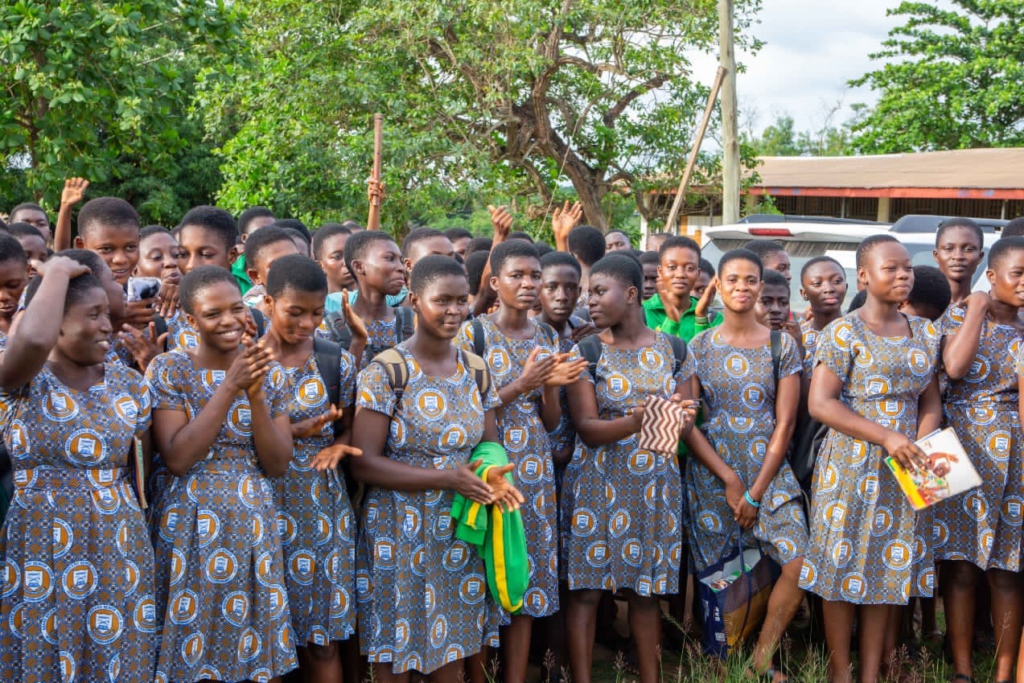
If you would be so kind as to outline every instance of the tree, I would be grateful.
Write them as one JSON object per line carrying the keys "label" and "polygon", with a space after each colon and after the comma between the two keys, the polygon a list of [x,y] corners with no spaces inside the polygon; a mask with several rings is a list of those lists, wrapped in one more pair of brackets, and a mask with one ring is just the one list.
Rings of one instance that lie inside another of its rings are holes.
{"label": "tree", "polygon": [[750,145],[761,156],[798,156],[802,154],[803,150],[797,141],[797,136],[793,117],[788,115],[779,115],[774,122],[765,128],[759,137],[753,137],[748,134],[744,134],[744,143]]}
{"label": "tree", "polygon": [[114,186],[140,178],[171,163],[185,163],[189,153],[175,157],[198,139],[188,139],[187,119],[195,60],[229,59],[231,41],[239,35],[239,13],[221,0],[189,4],[172,0],[110,0],[103,2],[15,1],[0,14],[0,82],[6,95],[0,104],[0,151],[10,172],[0,184],[0,191],[18,190],[17,182],[53,207],[58,201],[65,176],[85,176],[98,184]]}
{"label": "tree", "polygon": [[887,63],[850,84],[854,86],[868,85],[881,96],[873,110],[855,126],[855,145],[865,153],[880,153],[1024,145],[1024,92],[1020,88],[1024,75],[1024,4],[1017,0],[950,0],[948,9],[924,2],[903,2],[888,14],[907,18],[905,24],[891,31],[880,52],[870,56]]}

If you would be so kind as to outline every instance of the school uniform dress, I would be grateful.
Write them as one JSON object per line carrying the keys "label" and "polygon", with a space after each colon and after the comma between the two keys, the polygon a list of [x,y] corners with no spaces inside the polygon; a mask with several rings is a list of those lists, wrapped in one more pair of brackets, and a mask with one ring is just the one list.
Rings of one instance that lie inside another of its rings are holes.
{"label": "school uniform dress", "polygon": [[179,309],[170,317],[166,320],[168,335],[166,343],[167,350],[170,351],[178,349],[186,351],[191,351],[197,348],[199,343],[198,333],[188,324],[186,316],[183,310]]}
{"label": "school uniform dress", "polygon": [[[684,536],[681,512],[683,494],[678,454],[668,456],[639,448],[639,434],[634,434],[605,446],[590,447],[579,441],[565,475],[561,525],[564,569],[570,590],[615,590],[626,587],[642,597],[679,593],[679,573]],[[604,345],[594,378],[586,371],[580,379],[594,385],[599,417],[605,420],[622,418],[649,396],[670,397],[678,384],[689,380],[695,372],[694,360],[691,353],[674,376],[674,350],[664,334],[657,334],[654,346],[638,349],[618,349]],[[571,361],[583,358],[577,347],[572,350]]]}
{"label": "school uniform dress", "polygon": [[[566,387],[559,390],[559,399],[561,410],[558,426],[548,434],[551,443],[552,453],[575,446],[576,438],[576,433],[573,427],[568,406]],[[556,487],[556,503],[561,515],[562,503],[562,482],[566,468],[555,466],[554,470]],[[559,353],[568,354],[575,345],[571,338],[558,336],[557,342]],[[569,324],[572,329],[585,325],[586,321],[572,314],[569,320]]]}
{"label": "school uniform dress", "polygon": [[[356,584],[361,650],[374,663],[391,663],[394,674],[415,670],[426,675],[446,665],[477,653],[485,646],[498,646],[498,630],[504,614],[488,594],[484,562],[474,548],[454,536],[456,524],[451,515],[454,490],[406,491],[369,487],[362,509],[362,526],[357,548]],[[381,363],[371,363],[358,377],[357,406],[392,417],[383,456],[410,466],[451,471],[470,462],[471,451],[483,438],[485,412],[499,405],[495,389],[483,398],[460,353],[457,370],[451,377],[426,376],[403,343],[395,347],[405,360],[409,379],[399,400]]]}
{"label": "school uniform dress", "polygon": [[[558,529],[554,469],[551,457],[551,442],[540,416],[543,388],[519,396],[512,403],[500,406],[496,414],[499,432],[511,463],[515,465],[515,481],[527,501],[520,510],[526,535],[530,569],[529,585],[520,614],[539,618],[558,613]],[[484,334],[484,356],[492,375],[496,392],[520,376],[533,349],[539,346],[544,354],[557,353],[556,336],[550,327],[533,321],[536,335],[523,341],[505,336],[487,316],[479,318]],[[454,342],[470,352],[474,350],[473,325],[467,321]]]}
{"label": "school uniform dress", "polygon": [[360,370],[365,369],[378,354],[395,346],[399,343],[400,328],[401,322],[397,314],[390,320],[371,320],[365,322],[367,333],[367,342],[361,359]]}
{"label": "school uniform dress", "polygon": [[[229,681],[265,681],[296,668],[295,646],[284,576],[285,572],[272,489],[258,463],[252,436],[251,409],[245,393],[239,391],[206,458],[194,465],[184,477],[173,477],[153,512],[152,529],[157,565],[157,602],[162,638],[156,682],[190,683],[205,679]],[[226,376],[224,371],[197,368],[191,355],[178,351],[159,355],[148,367],[147,378],[152,392],[154,410],[182,411],[192,420],[200,414]],[[272,419],[287,413],[289,396],[283,370],[275,362],[265,376],[264,390]],[[287,571],[310,581],[315,570],[313,562],[297,562]]]}
{"label": "school uniform dress", "polygon": [[[277,525],[281,538],[285,567],[285,581],[297,646],[302,647],[309,643],[324,646],[333,641],[345,640],[355,632],[355,544],[356,526],[343,471],[339,469],[316,471],[311,462],[321,450],[334,442],[333,425],[327,424],[317,436],[295,439],[295,450],[286,475],[271,480],[277,506]],[[324,414],[331,407],[326,384],[339,384],[339,406],[347,412],[352,409],[355,386],[355,360],[347,351],[341,351],[340,377],[326,382],[313,353],[302,367],[283,369],[289,380],[290,395],[288,403],[289,417],[293,423]]]}
{"label": "school uniform dress", "polygon": [[[770,346],[749,349],[733,347],[726,342],[719,330],[714,329],[697,335],[690,345],[702,391],[705,420],[701,430],[719,456],[740,478],[747,487],[753,485],[763,466],[769,443],[776,426],[775,410],[777,391]],[[687,462],[687,503],[692,554],[697,571],[702,571],[719,560],[741,542],[745,548],[756,547],[778,564],[783,565],[803,555],[807,549],[807,525],[801,502],[801,490],[789,464],[784,459],[774,478],[762,496],[755,523],[750,530],[741,531],[726,500],[725,485],[694,457]],[[780,334],[779,380],[802,372],[802,362],[795,341],[787,334]]]}
{"label": "school uniform dress", "polygon": [[[906,604],[910,597],[931,597],[934,581],[930,516],[916,515],[885,462],[887,455],[884,448],[830,429],[816,461],[810,518],[811,538],[799,585],[827,600],[863,604]],[[917,439],[919,398],[933,378],[939,355],[939,337],[930,320],[908,316],[911,336],[887,338],[870,331],[855,311],[831,323],[820,335],[814,363],[824,365],[843,381],[840,401],[857,414],[912,439]]]}
{"label": "school uniform dress", "polygon": [[142,376],[118,363],[106,362],[103,381],[84,392],[66,386],[46,367],[28,385],[14,392],[0,392],[0,414],[6,446],[13,462],[15,493],[0,538],[0,559],[3,581],[0,590],[0,679],[10,682],[74,681],[133,682],[153,679],[158,645],[153,552],[128,467],[134,456],[134,438],[150,427],[150,399]]}
{"label": "school uniform dress", "polygon": [[803,370],[805,377],[811,377],[814,366],[814,360],[819,338],[822,332],[813,328],[813,321],[805,320],[800,322],[802,344],[804,349]]}
{"label": "school uniform dress", "polygon": [[[957,560],[971,562],[983,570],[996,569],[1019,571],[1021,567],[1021,545],[1024,520],[1024,470],[1020,455],[1024,444],[1018,412],[1018,379],[1015,366],[1018,352],[1022,346],[1020,334],[1017,329],[986,320],[982,329],[977,354],[967,375],[961,381],[945,377],[943,403],[946,422],[957,434],[967,454],[982,480],[982,485],[964,494],[937,503],[934,508],[934,553],[936,561]],[[937,321],[939,334],[950,339],[961,329],[966,310],[954,305]]]}

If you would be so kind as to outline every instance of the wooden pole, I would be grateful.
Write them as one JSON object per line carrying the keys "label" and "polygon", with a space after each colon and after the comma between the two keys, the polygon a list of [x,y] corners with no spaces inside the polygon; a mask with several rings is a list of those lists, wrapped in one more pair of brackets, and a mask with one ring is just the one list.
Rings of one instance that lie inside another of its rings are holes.
{"label": "wooden pole", "polygon": [[734,12],[734,0],[718,0],[720,31],[720,64],[726,71],[721,98],[723,162],[723,224],[731,224],[739,221],[740,205],[740,154],[738,138],[738,127],[736,73],[733,26]]}
{"label": "wooden pole", "polygon": [[711,89],[705,111],[697,132],[693,147],[682,177],[665,226],[665,232],[677,235],[677,222],[678,214],[694,168],[697,160],[698,154],[710,120],[725,74],[724,68],[720,66],[717,71],[715,79]]}
{"label": "wooden pole", "polygon": [[[382,164],[381,158],[382,154],[382,127],[383,115],[378,113],[373,115],[374,127],[374,142],[373,163],[371,175],[372,180],[378,183],[381,181]],[[380,196],[376,195],[371,198],[367,226],[367,230],[380,230],[380,207],[381,201]]]}

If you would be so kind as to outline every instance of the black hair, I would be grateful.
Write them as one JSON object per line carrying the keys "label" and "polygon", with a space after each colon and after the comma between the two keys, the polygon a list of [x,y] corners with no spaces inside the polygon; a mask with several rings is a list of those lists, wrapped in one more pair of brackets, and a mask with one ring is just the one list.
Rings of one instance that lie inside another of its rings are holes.
{"label": "black hair", "polygon": [[984,248],[984,234],[982,229],[973,219],[962,217],[953,217],[942,222],[938,227],[936,234],[935,244],[938,248],[939,241],[946,232],[954,228],[961,227],[969,229],[976,237],[979,248]]}
{"label": "black hair", "polygon": [[951,301],[951,289],[947,279],[937,267],[921,265],[913,268],[915,280],[907,299],[907,303],[917,309],[926,308],[930,309],[935,319],[947,309]]}
{"label": "black hair", "polygon": [[627,244],[631,246],[632,242],[630,237],[628,233],[621,229],[611,229],[605,234],[608,235],[615,234],[619,234],[623,235],[626,239]]}
{"label": "black hair", "polygon": [[708,260],[702,257],[699,262],[699,269],[706,274],[711,278],[714,278],[716,274],[715,266]]}
{"label": "black hair", "polygon": [[721,257],[718,267],[718,272],[722,273],[726,265],[733,261],[747,261],[756,265],[759,272],[759,276],[763,279],[765,271],[760,257],[754,252],[745,248],[739,248],[727,252]]}
{"label": "black hair", "polygon": [[577,259],[565,252],[553,251],[542,256],[540,262],[542,270],[553,267],[562,266],[567,266],[575,270],[578,275],[582,277],[582,269]]}
{"label": "black hair", "polygon": [[445,238],[445,234],[438,230],[427,227],[413,229],[408,233],[401,246],[401,251],[403,258],[408,257],[409,252],[412,247],[419,242],[439,237]]}
{"label": "black hair", "polygon": [[305,255],[308,256],[310,251],[311,243],[309,236],[294,228],[285,228],[284,231],[294,242],[294,238],[297,238],[302,241],[305,249]]}
{"label": "black hair", "polygon": [[19,222],[8,225],[8,231],[12,237],[37,237],[41,239],[45,242],[45,238],[42,232],[37,228],[31,224]]}
{"label": "black hair", "polygon": [[478,294],[482,281],[483,272],[489,259],[489,253],[486,251],[477,251],[472,253],[468,253],[465,259],[465,269],[470,285],[470,293],[475,296]]}
{"label": "black hair", "polygon": [[[867,294],[867,290],[865,289],[857,292],[851,301],[847,310],[847,314],[851,313],[862,307],[866,302]],[[946,284],[948,288],[948,280]]]}
{"label": "black hair", "polygon": [[555,250],[552,246],[544,242],[534,242],[534,246],[538,253],[541,258],[547,254],[554,252]]}
{"label": "black hair", "polygon": [[789,282],[782,273],[772,269],[764,269],[763,272],[762,279],[765,286],[781,286],[785,288],[788,294],[790,289]]}
{"label": "black hair", "polygon": [[[69,280],[62,310],[65,315],[70,307],[82,301],[87,293],[95,289],[105,290],[102,283],[98,277],[88,272],[77,276]],[[34,298],[42,283],[43,277],[35,276],[29,282],[25,289],[25,305],[28,306]]]}
{"label": "black hair", "polygon": [[32,210],[42,212],[45,216],[46,212],[39,204],[28,202],[17,204],[11,211],[8,216],[11,220],[20,210]]}
{"label": "black hair", "polygon": [[668,250],[681,248],[691,250],[700,258],[702,253],[699,244],[694,240],[685,236],[672,235],[666,238],[663,242],[658,251],[659,260]]}
{"label": "black hair", "polygon": [[838,267],[845,277],[845,270],[838,260],[830,256],[824,255],[819,255],[810,259],[802,266],[800,275],[801,281],[809,269],[821,263],[831,263]]}
{"label": "black hair", "polygon": [[612,252],[595,263],[591,270],[590,278],[603,274],[611,277],[626,286],[634,286],[640,294],[643,290],[643,273],[642,268],[638,260],[630,254]]}
{"label": "black hair", "polygon": [[466,249],[466,255],[479,251],[489,252],[493,246],[493,239],[488,237],[473,237]]}
{"label": "black hair", "polygon": [[450,240],[453,241],[466,238],[473,239],[473,234],[468,229],[460,227],[453,227],[444,231],[444,235]]}
{"label": "black hair", "polygon": [[173,237],[172,233],[165,227],[158,225],[149,225],[142,228],[140,232],[140,242],[149,237],[155,235],[169,235]]}
{"label": "black hair", "polygon": [[365,226],[354,220],[350,219],[345,219],[347,220],[342,221],[341,225],[347,228],[354,233],[360,231],[364,231],[366,230]]}
{"label": "black hair", "polygon": [[453,258],[449,256],[437,254],[430,254],[417,262],[410,276],[410,290],[418,295],[422,294],[426,288],[442,278],[451,277],[467,278],[465,268]]}
{"label": "black hair", "polygon": [[140,220],[139,215],[135,208],[125,200],[115,197],[98,197],[85,203],[79,212],[77,218],[78,233],[81,237],[101,226],[105,226],[140,229]]}
{"label": "black hair", "polygon": [[284,229],[291,229],[295,230],[301,234],[307,245],[311,244],[312,239],[311,234],[307,226],[298,219],[287,218],[285,219],[278,219],[270,225]]}
{"label": "black hair", "polygon": [[745,243],[744,248],[753,253],[763,262],[765,257],[771,254],[785,251],[784,245],[774,240],[768,239],[755,239]]}
{"label": "black hair", "polygon": [[592,267],[605,255],[606,247],[603,233],[597,228],[589,225],[583,225],[572,228],[568,235],[568,248],[570,253],[578,259],[582,266]]}
{"label": "black hair", "polygon": [[175,230],[179,235],[185,227],[192,226],[215,233],[221,240],[226,252],[230,251],[238,241],[238,230],[234,219],[228,211],[212,206],[204,205],[194,207],[187,212]]}
{"label": "black hair", "polygon": [[1009,221],[1002,229],[1000,233],[1000,238],[1011,237],[1024,236],[1024,217],[1018,217]]}
{"label": "black hair", "polygon": [[105,268],[108,268],[102,258],[95,252],[84,249],[70,249],[59,252],[59,255],[69,258],[84,266],[88,267],[94,276],[99,277],[99,273],[103,272]]}
{"label": "black hair", "polygon": [[660,265],[660,258],[658,252],[650,251],[645,251],[640,254],[638,258],[642,265]]}
{"label": "black hair", "polygon": [[261,206],[254,206],[246,209],[240,214],[237,223],[238,233],[247,235],[249,230],[249,226],[255,218],[268,218],[275,219],[273,212],[268,208]]}
{"label": "black hair", "polygon": [[346,265],[355,278],[355,271],[352,265],[353,261],[364,258],[369,247],[376,242],[383,242],[394,243],[394,241],[388,233],[380,231],[363,230],[355,233],[346,241],[344,252],[344,257]]}
{"label": "black hair", "polygon": [[267,294],[273,297],[281,296],[286,289],[290,288],[298,292],[311,293],[328,293],[328,284],[326,275],[321,267],[313,260],[300,254],[284,256],[274,261],[269,268],[265,285],[265,290]]}
{"label": "black hair", "polygon": [[1024,250],[1024,237],[1009,236],[997,240],[990,250],[988,256],[987,267],[994,270],[1003,259],[1011,252]]}
{"label": "black hair", "polygon": [[[190,315],[194,315],[196,299],[202,291],[214,285],[222,283],[228,283],[238,289],[237,281],[231,271],[217,266],[201,266],[194,269],[184,276],[179,284],[179,299],[181,307]],[[254,233],[259,234],[263,230]]]}
{"label": "black hair", "polygon": [[866,237],[858,246],[856,252],[856,266],[858,269],[863,267],[868,254],[881,244],[888,243],[900,243],[894,236],[887,234],[879,234]]}
{"label": "black hair", "polygon": [[534,243],[534,239],[527,233],[523,231],[514,231],[510,232],[507,238],[509,240],[521,240],[526,241],[532,244]]}
{"label": "black hair", "polygon": [[[16,261],[27,265],[28,261],[27,255],[20,242],[16,239],[16,235],[0,234],[0,263],[5,263],[11,261]],[[39,230],[33,228],[38,235]]]}
{"label": "black hair", "polygon": [[508,260],[514,258],[531,258],[536,259],[539,263],[539,256],[532,244],[521,240],[510,239],[495,246],[490,253],[490,258],[491,274],[496,277],[500,274],[503,267]]}
{"label": "black hair", "polygon": [[338,223],[326,223],[313,234],[312,243],[312,251],[314,259],[320,260],[322,254],[323,244],[329,238],[339,235],[353,235],[352,231],[348,228]]}
{"label": "black hair", "polygon": [[280,242],[292,242],[292,238],[287,231],[275,225],[271,225],[257,231],[248,237],[244,245],[244,263],[246,268],[256,268],[256,263],[260,255],[268,246]]}

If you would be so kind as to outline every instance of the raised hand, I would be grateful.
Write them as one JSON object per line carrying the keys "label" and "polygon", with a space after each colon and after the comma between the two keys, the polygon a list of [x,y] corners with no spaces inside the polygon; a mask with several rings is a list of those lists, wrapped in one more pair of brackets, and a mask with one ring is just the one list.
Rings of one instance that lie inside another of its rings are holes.
{"label": "raised hand", "polygon": [[82,178],[75,177],[66,179],[61,197],[61,206],[72,206],[78,204],[84,199],[84,195],[90,184],[89,180]]}
{"label": "raised hand", "polygon": [[558,354],[549,354],[540,360],[536,359],[542,350],[540,347],[535,347],[528,357],[519,380],[526,394],[546,384],[552,375],[561,358]]}
{"label": "raised hand", "polygon": [[293,438],[308,438],[317,436],[321,434],[325,425],[331,424],[342,418],[342,409],[332,404],[328,411],[320,415],[314,416],[291,424],[291,430]]}
{"label": "raised hand", "polygon": [[346,324],[352,334],[353,339],[360,339],[364,341],[368,340],[368,332],[364,321],[352,309],[349,299],[349,294],[347,289],[343,289],[341,295],[341,310]]}
{"label": "raised hand", "polygon": [[158,314],[166,320],[171,319],[179,307],[179,299],[178,295],[179,289],[178,285],[165,283],[162,283],[157,298],[159,302]]}
{"label": "raised hand", "polygon": [[513,220],[507,206],[496,207],[488,205],[494,236],[497,241],[502,241],[506,239],[511,230]]}
{"label": "raised hand", "polygon": [[385,187],[383,182],[370,178],[367,180],[368,188],[368,198],[371,204],[373,204],[376,198],[379,204],[383,204],[385,197]]}
{"label": "raised hand", "polygon": [[118,337],[120,342],[132,355],[140,369],[144,371],[155,357],[163,353],[169,333],[165,332],[157,337],[155,323],[150,322],[145,332],[127,324],[123,325]]}
{"label": "raised hand", "polygon": [[552,214],[552,230],[557,243],[561,243],[568,238],[568,234],[580,221],[583,215],[582,203],[576,202],[570,206],[569,200],[566,200],[561,208],[556,206]]}
{"label": "raised hand", "polygon": [[55,255],[45,262],[34,260],[30,263],[37,274],[45,278],[47,274],[63,273],[67,276],[69,280],[84,274],[92,273],[90,268],[76,261],[64,256]]}
{"label": "raised hand", "polygon": [[125,309],[125,322],[129,325],[141,329],[145,328],[153,322],[156,314],[156,307],[158,303],[158,299],[155,297],[147,299],[126,302]]}
{"label": "raised hand", "polygon": [[545,384],[545,386],[566,386],[575,383],[579,378],[582,373],[588,369],[588,363],[586,359],[578,359],[574,361],[566,361],[568,354],[563,354],[558,356],[559,360]]}
{"label": "raised hand", "polygon": [[719,284],[719,280],[717,274],[710,282],[698,302],[694,310],[695,317],[706,317],[715,298]]}
{"label": "raised hand", "polygon": [[255,344],[249,336],[244,336],[242,343],[245,348],[235,359],[226,374],[225,381],[236,389],[245,391],[251,399],[262,393],[262,381],[271,364],[275,360],[273,351],[265,346],[262,340]]}

